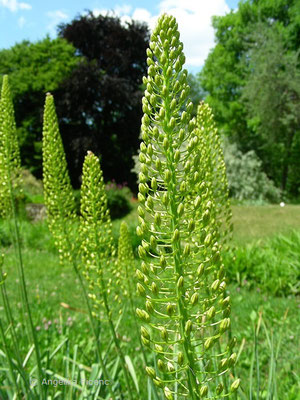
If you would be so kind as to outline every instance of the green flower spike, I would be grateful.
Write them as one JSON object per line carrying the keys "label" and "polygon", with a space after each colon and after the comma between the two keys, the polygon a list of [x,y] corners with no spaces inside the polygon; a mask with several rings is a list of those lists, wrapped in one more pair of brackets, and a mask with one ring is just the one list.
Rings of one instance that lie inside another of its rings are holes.
{"label": "green flower spike", "polygon": [[194,105],[188,99],[189,89],[186,70],[181,71],[185,60],[175,17],[164,15],[160,17],[151,37],[150,47],[147,51],[148,77],[143,79],[146,88],[143,100],[142,137],[139,158],[141,169],[139,177],[139,225],[136,231],[142,240],[137,252],[142,260],[139,276],[144,276],[137,285],[137,291],[145,300],[145,309],[137,309],[137,315],[143,322],[142,343],[156,353],[157,369],[148,366],[147,373],[168,399],[175,398],[181,399],[220,398],[218,392],[228,367],[219,366],[222,359],[231,357],[231,349],[224,344],[225,334],[231,324],[227,311],[229,303],[224,300],[224,271],[220,257],[221,243],[215,240],[219,238],[217,216],[218,211],[212,189],[212,176],[207,183],[201,175],[201,140],[195,120],[190,117]]}
{"label": "green flower spike", "polygon": [[76,217],[76,210],[75,201],[68,173],[66,160],[63,145],[59,131],[53,96],[48,93],[46,97],[44,112],[43,137],[43,173],[44,195],[47,212],[47,217],[49,228],[55,240],[55,244],[58,249],[61,263],[65,260],[70,261],[73,253],[75,240],[72,240],[72,231]]}
{"label": "green flower spike", "polygon": [[224,244],[229,241],[233,229],[232,220],[232,214],[230,205],[228,185],[226,170],[223,153],[220,140],[210,107],[201,101],[197,109],[197,116],[196,120],[197,126],[197,132],[199,139],[199,150],[201,154],[199,173],[201,174],[201,180],[209,183],[208,185],[211,192],[211,196],[214,200],[215,204],[216,221],[218,228],[219,236],[219,240]]}
{"label": "green flower spike", "polygon": [[[11,198],[15,196],[17,191],[20,190],[21,177],[20,173],[21,169],[20,155],[17,137],[16,125],[15,122],[13,105],[7,74],[3,78],[0,105],[0,177],[0,215],[3,217],[8,217],[12,215],[12,209]],[[14,196],[11,195],[13,191]]]}
{"label": "green flower spike", "polygon": [[89,295],[95,302],[94,306],[96,310],[103,301],[103,295],[106,302],[111,286],[108,277],[114,271],[114,264],[111,259],[115,254],[115,250],[113,246],[112,227],[109,211],[107,207],[107,201],[102,171],[100,167],[99,159],[93,153],[89,151],[85,159],[83,166],[81,193],[81,212],[80,225],[81,251],[82,257],[85,267],[83,273],[89,284],[90,293]]}
{"label": "green flower spike", "polygon": [[100,166],[99,160],[90,150],[84,160],[83,168],[81,192],[81,212],[80,225],[81,251],[82,257],[85,267],[83,274],[88,282],[90,291],[89,296],[94,301],[94,316],[100,319],[100,308],[104,311],[118,355],[120,359],[126,385],[128,398],[132,399],[130,384],[130,380],[127,369],[125,360],[115,328],[112,316],[112,310],[109,301],[111,286],[107,277],[115,272],[115,262],[110,261],[115,255],[115,250],[113,245],[112,228],[110,216],[107,206],[107,201],[102,172]]}

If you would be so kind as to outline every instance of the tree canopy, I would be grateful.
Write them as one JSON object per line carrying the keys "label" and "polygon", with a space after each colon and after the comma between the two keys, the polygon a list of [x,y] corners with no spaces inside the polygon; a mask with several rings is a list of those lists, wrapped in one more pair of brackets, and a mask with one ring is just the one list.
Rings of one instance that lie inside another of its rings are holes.
{"label": "tree canopy", "polygon": [[213,109],[217,121],[223,132],[237,142],[242,151],[254,150],[262,160],[264,170],[274,182],[284,190],[288,189],[294,195],[298,195],[299,177],[295,171],[299,170],[300,156],[296,144],[299,140],[300,128],[297,116],[299,105],[298,88],[299,75],[300,22],[299,18],[300,0],[246,0],[240,2],[238,10],[221,17],[214,17],[213,24],[215,29],[216,45],[210,53],[200,74],[200,80],[203,87],[208,93],[207,100]]}
{"label": "tree canopy", "polygon": [[133,21],[123,26],[119,18],[100,15],[96,18],[91,12],[84,16],[80,16],[68,24],[59,25],[59,35],[69,41],[76,49],[77,53],[85,58],[61,86],[58,92],[56,104],[61,123],[61,130],[71,168],[73,183],[78,183],[73,179],[80,174],[84,156],[87,150],[92,150],[95,154],[100,155],[105,180],[127,181],[132,188],[135,184],[135,175],[129,172],[133,165],[132,156],[138,148],[141,116],[141,90],[142,78],[146,71],[146,50],[149,39],[149,34],[147,26]]}
{"label": "tree canopy", "polygon": [[44,100],[46,92],[56,90],[62,82],[78,64],[80,57],[75,55],[75,48],[65,40],[60,38],[53,40],[47,37],[35,43],[24,41],[15,45],[11,49],[0,50],[0,75],[8,74],[13,94],[18,134],[21,150],[22,164],[28,168],[38,176],[41,177],[41,157],[42,119]]}
{"label": "tree canopy", "polygon": [[41,164],[42,115],[45,95],[49,91],[54,95],[60,127],[73,185],[79,187],[83,160],[88,149],[100,156],[105,180],[114,180],[121,183],[126,181],[134,188],[136,175],[129,173],[133,165],[132,156],[138,148],[141,116],[142,76],[146,74],[146,50],[149,37],[149,32],[146,25],[133,21],[125,25],[116,17],[100,15],[96,18],[90,11],[86,15],[79,16],[69,23],[60,25],[58,29],[59,38],[53,40],[48,37],[35,43],[25,41],[0,52],[0,74],[9,74],[14,98],[23,165],[27,166],[38,178],[42,175]]}

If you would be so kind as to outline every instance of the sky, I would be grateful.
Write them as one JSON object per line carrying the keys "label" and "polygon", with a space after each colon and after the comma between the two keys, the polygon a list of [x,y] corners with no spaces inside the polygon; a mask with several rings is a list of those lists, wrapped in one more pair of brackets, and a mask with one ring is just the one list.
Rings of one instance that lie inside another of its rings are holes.
{"label": "sky", "polygon": [[95,15],[113,13],[121,18],[124,23],[132,18],[148,23],[149,27],[153,28],[158,17],[163,11],[176,16],[186,57],[186,67],[190,72],[197,73],[201,68],[210,50],[214,45],[214,32],[211,26],[211,16],[216,15],[223,15],[237,8],[238,0],[154,0],[150,1],[142,0],[27,0],[0,0],[0,49],[8,48],[23,40],[37,41],[43,39],[48,33],[52,38],[56,37],[56,28],[59,23],[67,23],[80,14],[90,9]]}

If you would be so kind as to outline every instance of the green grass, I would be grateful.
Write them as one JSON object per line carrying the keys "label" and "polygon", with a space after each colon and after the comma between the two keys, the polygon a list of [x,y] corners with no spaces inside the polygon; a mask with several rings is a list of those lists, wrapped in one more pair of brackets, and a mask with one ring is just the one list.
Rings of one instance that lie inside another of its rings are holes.
{"label": "green grass", "polygon": [[285,234],[294,229],[300,230],[300,205],[288,205],[284,207],[280,207],[279,205],[265,205],[263,206],[232,206],[234,229],[233,239],[238,244],[245,243],[257,239],[263,239],[281,233]]}
{"label": "green grass", "polygon": [[[268,399],[267,395],[270,376],[270,362],[272,352],[268,341],[273,337],[274,349],[281,343],[276,361],[272,367],[276,366],[278,400],[299,400],[300,386],[299,369],[300,361],[297,350],[299,346],[300,329],[299,312],[299,298],[293,295],[277,297],[267,286],[257,285],[256,276],[250,276],[251,285],[230,284],[229,289],[232,300],[232,332],[238,339],[238,346],[244,345],[236,369],[236,374],[242,378],[242,389],[239,393],[239,399],[249,399],[252,384],[253,400]],[[61,266],[51,237],[45,223],[32,224],[23,220],[21,227],[23,253],[29,296],[35,324],[38,328],[38,336],[43,346],[53,349],[65,338],[69,336],[68,345],[70,356],[74,355],[75,346],[78,345],[77,359],[84,365],[91,366],[95,359],[90,331],[84,304],[76,277],[71,266]],[[248,245],[256,248],[256,261],[265,254],[268,258],[268,250],[273,265],[277,260],[280,271],[280,257],[270,246],[276,246],[285,261],[287,257],[284,252],[292,251],[289,255],[290,259],[300,259],[300,246],[295,246],[290,231],[296,227],[300,233],[300,206],[289,206],[282,208],[278,206],[234,206],[233,210],[235,225],[234,241],[238,251],[243,252]],[[138,339],[134,329],[134,321],[125,302],[125,310],[119,330],[123,347],[134,362],[139,379],[143,382],[143,372]],[[6,223],[0,222],[0,242],[6,255],[5,268],[8,274],[7,287],[13,305],[16,318],[20,320],[20,302],[8,227]],[[136,204],[134,209],[125,219],[128,224],[136,247],[138,240],[135,234],[136,218]],[[267,331],[261,326],[257,341],[256,353],[254,351],[254,328],[258,322],[261,312]],[[63,350],[58,355],[54,367],[63,373]],[[113,224],[113,230],[116,241],[121,220],[115,220]],[[109,338],[103,323],[103,343],[108,343]],[[259,398],[256,397],[258,374],[260,379]],[[258,372],[253,354],[257,355],[259,370]],[[253,368],[254,381],[251,385],[251,368]],[[69,304],[70,308],[63,307],[61,303]],[[285,262],[284,269],[289,268],[289,263]],[[256,242],[263,237],[262,243]],[[290,241],[290,248],[285,241]],[[141,398],[146,398],[145,391]],[[284,316],[288,309],[285,321]],[[2,312],[0,301],[0,314]]]}

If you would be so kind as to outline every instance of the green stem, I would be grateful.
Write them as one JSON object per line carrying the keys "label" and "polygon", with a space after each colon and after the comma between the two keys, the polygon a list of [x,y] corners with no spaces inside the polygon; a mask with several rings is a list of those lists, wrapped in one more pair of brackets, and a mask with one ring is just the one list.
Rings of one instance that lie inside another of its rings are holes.
{"label": "green stem", "polygon": [[[4,307],[6,318],[12,332],[12,341],[14,349],[14,354],[16,358],[19,367],[20,375],[22,376],[23,380],[26,390],[27,395],[29,395],[30,388],[28,384],[28,380],[24,373],[23,367],[22,365],[22,361],[19,348],[18,343],[17,337],[15,329],[15,324],[13,319],[9,302],[8,296],[6,290],[5,283],[4,281],[1,285],[1,295]],[[0,269],[0,276],[2,276],[2,266]]]}
{"label": "green stem", "polygon": [[[99,258],[99,252],[97,252],[97,264],[100,271],[101,271],[100,276],[100,282],[102,295],[105,309],[109,324],[110,329],[115,346],[118,354],[120,358],[125,381],[128,393],[129,399],[133,400],[131,389],[129,383],[129,377],[128,372],[126,366],[125,359],[117,337],[114,325],[111,318],[112,313],[109,306],[106,294],[106,290],[103,279],[102,272],[102,268],[101,261]],[[97,224],[95,220],[93,226],[94,230],[94,234],[96,246],[97,249],[100,249],[99,237],[99,233],[97,229]]]}
{"label": "green stem", "polygon": [[[96,328],[94,322],[94,317],[93,317],[90,303],[84,283],[80,272],[77,265],[76,259],[74,256],[72,250],[71,252],[72,247],[69,238],[69,236],[64,232],[66,236],[69,248],[72,255],[72,264],[75,272],[79,280],[79,281],[81,288],[87,307],[89,319],[93,334],[95,338],[97,356],[101,366],[104,375],[108,378],[109,378],[109,376],[102,356],[100,347],[99,342],[99,336],[97,333]],[[112,399],[113,400],[115,399],[115,396],[113,392],[112,387],[108,384],[108,389]]]}
{"label": "green stem", "polygon": [[14,227],[15,242],[18,262],[17,263],[20,282],[21,288],[23,295],[25,310],[28,316],[29,325],[35,349],[36,358],[38,374],[38,383],[39,393],[41,397],[44,391],[42,385],[42,379],[43,379],[41,358],[39,349],[39,345],[37,337],[32,318],[31,311],[29,304],[24,270],[22,255],[20,244],[20,237],[16,211],[12,185],[10,173],[10,169],[8,167],[9,182],[9,186],[10,198]]}
{"label": "green stem", "polygon": [[[137,331],[139,341],[143,359],[144,363],[144,366],[148,366],[146,365],[148,364],[146,355],[143,344],[142,345],[141,337],[139,331],[139,327],[136,316],[134,302],[132,296],[132,292],[129,277],[128,267],[126,261],[125,263],[126,280],[129,297],[131,312],[133,316],[136,331]],[[156,388],[152,380],[148,377],[150,381],[151,387],[153,391],[155,400],[158,400],[158,397]]]}
{"label": "green stem", "polygon": [[11,378],[15,387],[16,394],[19,395],[20,393],[15,375],[14,368],[13,366],[11,357],[9,356],[9,352],[6,340],[5,335],[2,324],[1,319],[0,320],[0,331],[5,352],[7,357],[9,367],[10,375],[11,373]]}

